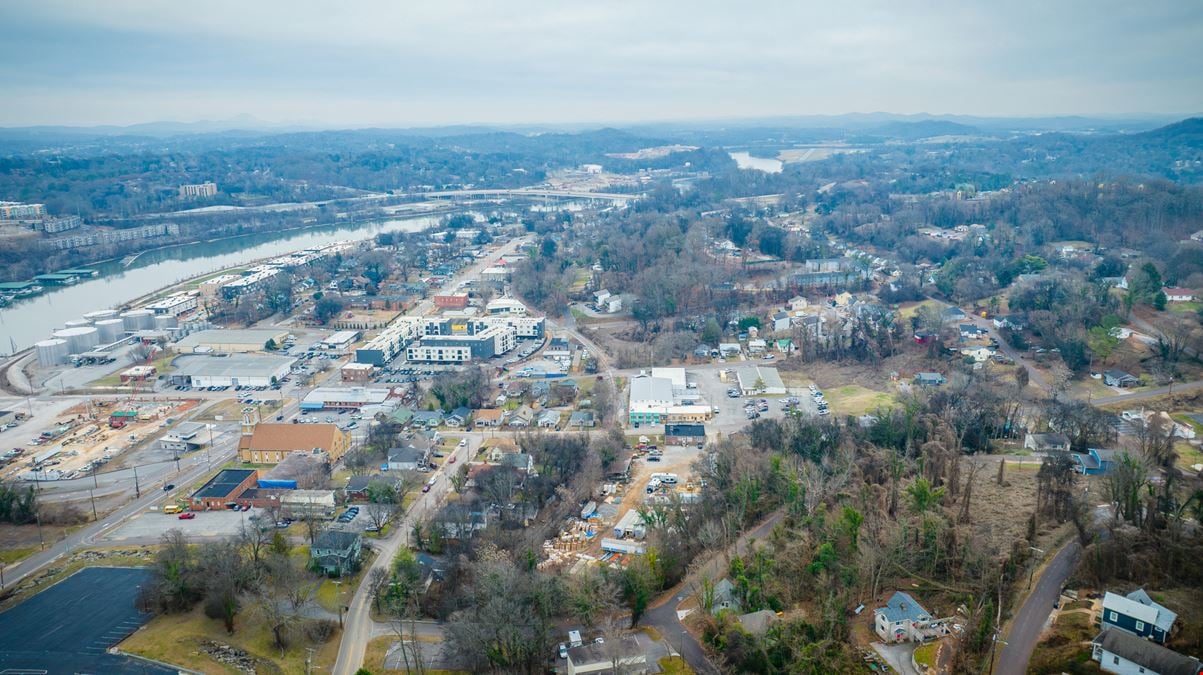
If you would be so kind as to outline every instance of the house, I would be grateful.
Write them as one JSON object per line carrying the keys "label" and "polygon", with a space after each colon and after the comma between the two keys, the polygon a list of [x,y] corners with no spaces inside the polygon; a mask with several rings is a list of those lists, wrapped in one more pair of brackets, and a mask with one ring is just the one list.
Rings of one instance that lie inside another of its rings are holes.
{"label": "house", "polygon": [[1192,290],[1178,287],[1166,287],[1161,290],[1165,294],[1167,302],[1192,302],[1196,296]]}
{"label": "house", "polygon": [[430,450],[420,448],[413,445],[391,448],[387,454],[387,471],[415,471],[426,462]]}
{"label": "house", "polygon": [[1116,369],[1112,369],[1103,373],[1104,385],[1125,388],[1140,385],[1140,379],[1122,370]]}
{"label": "house", "polygon": [[316,536],[310,551],[311,566],[330,576],[340,576],[354,572],[358,568],[362,547],[362,538],[359,533],[339,530],[325,530]]}
{"label": "house", "polygon": [[777,614],[773,610],[766,609],[759,611],[741,615],[738,618],[740,625],[746,632],[759,637],[763,637],[771,626],[778,620]]}
{"label": "house", "polygon": [[1101,621],[1103,629],[1114,628],[1163,644],[1167,641],[1177,618],[1176,614],[1153,600],[1143,589],[1139,589],[1125,596],[1110,592],[1105,593]]}
{"label": "house", "polygon": [[1117,450],[1089,448],[1087,453],[1075,453],[1071,456],[1075,464],[1075,470],[1084,475],[1101,475],[1107,473],[1116,460]]}
{"label": "house", "polygon": [[471,409],[462,406],[453,410],[449,415],[445,417],[444,421],[446,425],[454,427],[460,427],[466,425],[471,416]]}
{"label": "house", "polygon": [[636,673],[647,672],[647,655],[636,638],[630,635],[624,635],[617,638],[610,637],[608,642],[601,638],[587,643],[579,643],[567,649],[567,660],[566,669],[567,675],[582,675],[588,673]]}
{"label": "house", "polygon": [[501,466],[512,468],[524,474],[534,474],[533,456],[529,454],[520,452],[514,453],[506,453],[501,456],[500,461]]}
{"label": "house", "polygon": [[711,613],[717,615],[723,610],[729,610],[738,612],[741,606],[735,586],[729,579],[725,578],[714,585],[712,596],[713,594]]}
{"label": "house", "polygon": [[351,501],[369,501],[369,492],[368,488],[375,477],[370,475],[356,475],[350,477],[344,489],[345,498]]}
{"label": "house", "polygon": [[668,424],[665,428],[665,443],[668,445],[693,445],[699,443],[704,443],[706,438],[706,433],[704,425],[700,424]]}
{"label": "house", "polygon": [[503,424],[505,411],[499,408],[493,408],[489,409],[477,409],[472,414],[475,426],[499,427]]}
{"label": "house", "polygon": [[742,351],[742,346],[738,343],[720,343],[718,347],[721,357],[726,358],[736,357],[740,355]]}
{"label": "house", "polygon": [[788,331],[791,326],[791,318],[790,314],[784,311],[779,311],[772,316],[774,331],[781,332]]}
{"label": "house", "polygon": [[988,347],[980,346],[979,347],[967,348],[960,350],[963,355],[971,359],[976,363],[982,363],[990,360],[995,354],[994,350]]}
{"label": "house", "polygon": [[529,427],[534,418],[534,413],[530,407],[524,405],[514,412],[508,422],[508,426],[523,427]]}
{"label": "house", "polygon": [[1200,675],[1203,671],[1203,664],[1196,658],[1183,655],[1145,639],[1139,638],[1123,631],[1105,628],[1092,642],[1092,659],[1098,662],[1100,669],[1104,672],[1126,675]]}
{"label": "house", "polygon": [[874,610],[874,625],[876,633],[885,643],[924,642],[949,633],[944,621],[934,619],[921,605],[905,592],[897,591],[891,597],[885,606]]}
{"label": "house", "polygon": [[436,428],[442,424],[444,420],[443,412],[438,409],[433,411],[415,411],[411,421],[413,426],[418,427]]}
{"label": "house", "polygon": [[784,354],[792,353],[795,349],[793,341],[787,338],[775,340],[775,346],[778,351]]}
{"label": "house", "polygon": [[943,309],[941,316],[943,321],[948,322],[957,322],[965,320],[967,317],[966,313],[958,307],[951,306]]}
{"label": "house", "polygon": [[592,411],[585,410],[573,412],[570,416],[568,423],[568,428],[591,428],[595,426],[596,422]]}
{"label": "house", "polygon": [[767,344],[766,340],[757,338],[758,339],[752,339],[748,341],[748,353],[754,355],[764,354],[767,350]]}
{"label": "house", "polygon": [[791,312],[792,311],[801,311],[806,309],[808,305],[807,299],[801,296],[795,296],[789,300],[787,304]]}
{"label": "house", "polygon": [[712,349],[709,345],[703,344],[699,344],[693,351],[693,356],[698,359],[706,359],[710,358]]}
{"label": "house", "polygon": [[959,325],[959,333],[961,338],[966,339],[977,339],[985,334],[985,330],[974,324],[963,324],[965,323]]}
{"label": "house", "polygon": [[944,376],[938,373],[930,372],[918,372],[914,378],[914,383],[919,386],[939,386],[945,384],[947,380]]}
{"label": "house", "polygon": [[537,418],[536,425],[540,428],[556,428],[559,423],[561,414],[558,410],[549,409],[541,412]]}
{"label": "house", "polygon": [[1070,449],[1070,441],[1065,435],[1058,433],[1028,433],[1025,437],[1023,448],[1038,452],[1068,452]]}

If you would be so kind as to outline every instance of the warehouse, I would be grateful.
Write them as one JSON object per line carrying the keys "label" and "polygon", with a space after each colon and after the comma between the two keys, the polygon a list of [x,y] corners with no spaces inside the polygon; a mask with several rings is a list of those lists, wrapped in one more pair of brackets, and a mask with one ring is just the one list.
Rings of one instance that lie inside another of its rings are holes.
{"label": "warehouse", "polygon": [[226,330],[204,330],[193,333],[180,340],[175,347],[182,353],[212,351],[224,353],[240,353],[265,351],[269,342],[276,346],[282,345],[289,331],[277,329],[228,329]]}
{"label": "warehouse", "polygon": [[320,342],[319,345],[322,349],[332,351],[339,353],[347,353],[352,345],[359,339],[361,332],[356,330],[343,330],[334,333]]}
{"label": "warehouse", "polygon": [[176,370],[171,373],[171,383],[178,385],[182,384],[199,388],[217,386],[248,386],[257,387],[274,385],[289,374],[291,366],[297,361],[289,357],[268,355],[232,354],[227,356],[207,356],[203,355],[183,356],[177,358],[174,364]]}
{"label": "warehouse", "polygon": [[224,469],[211,479],[195,493],[191,496],[191,509],[195,511],[202,510],[224,510],[247,490],[255,487],[259,473],[252,469]]}
{"label": "warehouse", "polygon": [[759,394],[786,394],[787,390],[776,369],[756,366],[737,368],[737,377],[740,389],[743,395],[748,396]]}
{"label": "warehouse", "polygon": [[160,445],[163,449],[175,452],[186,452],[201,449],[212,439],[212,430],[206,423],[184,422],[165,434],[160,440]]}
{"label": "warehouse", "polygon": [[665,443],[669,445],[692,445],[705,442],[706,434],[704,425],[700,424],[667,424],[665,431]]}

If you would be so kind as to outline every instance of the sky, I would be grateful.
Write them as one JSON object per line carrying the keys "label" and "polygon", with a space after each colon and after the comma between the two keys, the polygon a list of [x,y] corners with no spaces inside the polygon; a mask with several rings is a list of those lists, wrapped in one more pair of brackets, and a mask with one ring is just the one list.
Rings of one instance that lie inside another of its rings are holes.
{"label": "sky", "polygon": [[1203,112],[1203,3],[1192,0],[853,1],[644,1],[416,0],[370,1],[256,0],[181,2],[6,0],[0,4],[0,126],[127,124],[166,120],[197,121],[248,115],[275,122],[327,126],[415,126],[478,123],[610,123],[876,112],[1025,116],[1070,114],[1187,113]]}

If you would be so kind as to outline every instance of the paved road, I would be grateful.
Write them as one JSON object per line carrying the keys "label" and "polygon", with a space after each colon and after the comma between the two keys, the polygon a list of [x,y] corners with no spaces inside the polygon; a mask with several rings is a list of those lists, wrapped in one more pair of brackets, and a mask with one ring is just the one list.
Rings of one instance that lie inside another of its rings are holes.
{"label": "paved road", "polygon": [[[674,650],[678,651],[692,669],[700,675],[711,674],[717,675],[720,671],[711,663],[705,651],[700,644],[681,624],[677,613],[679,604],[689,597],[694,585],[704,577],[717,581],[727,567],[730,557],[724,554],[714,556],[674,588],[669,590],[656,605],[650,608],[641,619],[641,623],[654,627],[667,639]],[[745,553],[754,541],[765,539],[783,516],[783,512],[776,512],[754,529],[742,535],[733,548],[733,553],[739,555]]]}
{"label": "paved road", "polygon": [[[365,657],[367,643],[377,635],[377,625],[370,617],[371,601],[369,583],[372,569],[390,570],[394,559],[400,549],[408,545],[409,535],[415,523],[434,513],[439,507],[451,488],[448,471],[457,470],[459,463],[465,462],[477,452],[484,438],[483,433],[463,433],[464,437],[469,439],[468,447],[448,451],[448,456],[437,472],[430,474],[436,481],[433,489],[414,502],[389,536],[384,539],[376,546],[377,556],[371,567],[364,571],[361,584],[356,590],[345,617],[344,627],[337,659],[332,671],[333,675],[353,675],[361,666]],[[457,464],[449,463],[454,456]]]}
{"label": "paved road", "polygon": [[1176,383],[1171,386],[1159,387],[1138,392],[1100,397],[1094,397],[1090,400],[1093,405],[1099,406],[1141,401],[1168,395],[1172,393],[1183,393],[1196,391],[1203,388],[1203,379],[1180,383]]}
{"label": "paved road", "polygon": [[203,451],[192,458],[192,465],[181,462],[182,471],[178,474],[171,474],[152,482],[141,482],[142,496],[120,507],[101,520],[90,524],[72,533],[63,539],[17,563],[5,567],[4,584],[2,588],[12,587],[54,561],[78,548],[95,545],[97,538],[164,497],[160,488],[168,481],[180,485],[186,485],[198,480],[210,470],[210,465],[220,465],[232,458],[236,450],[236,438],[231,438],[224,444],[220,444],[210,451],[211,462],[207,462]]}
{"label": "paved road", "polygon": [[1012,621],[1011,627],[993,670],[996,675],[1024,675],[1029,659],[1064,584],[1077,565],[1081,552],[1081,547],[1076,539],[1061,549],[1047,566],[1024,603]]}

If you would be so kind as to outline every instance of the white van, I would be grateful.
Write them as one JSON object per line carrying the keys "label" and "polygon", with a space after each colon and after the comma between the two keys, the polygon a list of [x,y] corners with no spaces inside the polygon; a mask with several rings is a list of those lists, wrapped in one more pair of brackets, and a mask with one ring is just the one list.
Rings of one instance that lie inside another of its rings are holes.
{"label": "white van", "polygon": [[648,485],[646,489],[647,494],[652,494],[656,492],[661,486],[661,481],[656,478],[652,478]]}
{"label": "white van", "polygon": [[651,476],[653,481],[658,481],[659,483],[672,486],[678,484],[678,475],[671,473],[655,473]]}

